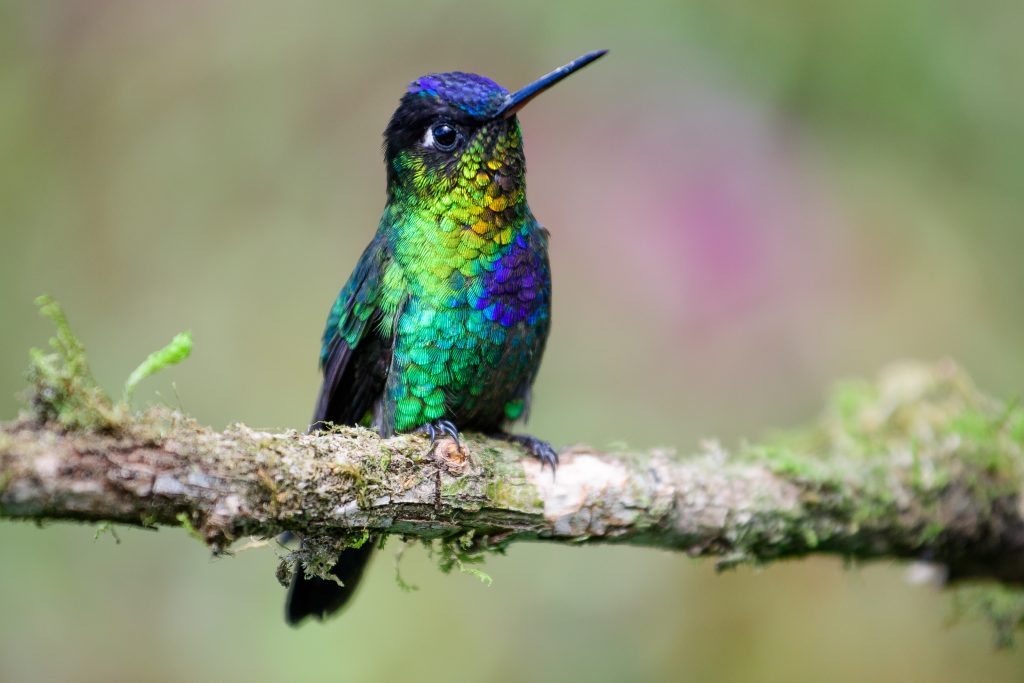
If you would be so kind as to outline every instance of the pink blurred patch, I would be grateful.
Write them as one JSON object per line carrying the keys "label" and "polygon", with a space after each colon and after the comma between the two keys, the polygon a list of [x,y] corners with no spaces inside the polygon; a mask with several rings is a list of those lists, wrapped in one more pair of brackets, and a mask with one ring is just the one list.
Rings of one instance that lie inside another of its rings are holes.
{"label": "pink blurred patch", "polygon": [[857,323],[849,316],[859,277],[855,236],[836,203],[825,164],[796,124],[772,117],[748,101],[708,89],[677,93],[678,100],[637,103],[646,90],[612,103],[618,111],[591,120],[581,111],[579,125],[556,139],[557,123],[543,127],[525,121],[531,206],[551,230],[558,334],[573,334],[582,346],[603,340],[590,362],[615,368],[614,355],[629,354],[619,384],[643,378],[645,401],[660,395],[665,405],[677,405],[681,385],[699,399],[685,412],[706,411],[705,421],[718,414],[740,415],[735,398],[761,387],[815,385],[830,365],[835,348]]}
{"label": "pink blurred patch", "polygon": [[[832,201],[830,188],[818,180],[819,172],[787,126],[771,120],[745,102],[724,98],[719,92],[686,92],[685,103],[646,104],[638,121],[636,108],[622,111],[619,118],[602,117],[602,126],[583,127],[570,138],[571,149],[527,134],[531,164],[530,197],[536,208],[542,195],[546,213],[537,212],[552,225],[554,244],[606,266],[600,285],[602,300],[619,300],[633,307],[651,308],[689,331],[700,329],[713,336],[752,314],[817,304],[847,265],[842,244],[842,218]],[[596,182],[589,169],[615,169],[602,177],[600,190],[538,180],[536,168],[562,166],[556,173],[571,184],[581,178],[580,168],[588,169],[588,182]],[[615,144],[589,145],[588,140],[616,140]],[[563,212],[549,218],[551,205]]]}

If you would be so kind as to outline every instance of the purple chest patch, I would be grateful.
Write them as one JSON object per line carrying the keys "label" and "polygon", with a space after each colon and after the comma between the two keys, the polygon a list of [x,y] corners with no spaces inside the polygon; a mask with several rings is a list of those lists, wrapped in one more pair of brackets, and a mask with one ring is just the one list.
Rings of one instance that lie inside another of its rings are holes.
{"label": "purple chest patch", "polygon": [[476,310],[482,310],[487,319],[508,327],[526,319],[531,326],[548,314],[550,278],[547,264],[540,250],[532,248],[527,237],[519,235],[506,251],[483,273],[473,288],[470,302]]}

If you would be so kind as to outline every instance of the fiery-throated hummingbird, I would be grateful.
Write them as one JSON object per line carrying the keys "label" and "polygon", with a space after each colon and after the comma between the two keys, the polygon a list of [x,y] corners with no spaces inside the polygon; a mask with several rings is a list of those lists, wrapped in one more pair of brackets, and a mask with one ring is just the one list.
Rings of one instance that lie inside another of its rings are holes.
{"label": "fiery-throated hummingbird", "polygon": [[[458,430],[474,430],[519,443],[554,470],[558,456],[552,446],[534,437],[508,434],[506,426],[525,418],[550,326],[551,290],[547,232],[532,215],[525,194],[525,159],[517,112],[538,94],[606,53],[598,50],[580,57],[512,94],[484,76],[460,72],[427,74],[411,83],[383,133],[387,175],[387,200],[377,232],[329,312],[320,357],[323,380],[313,419],[313,431],[327,424],[372,426],[384,437],[400,432],[425,431],[435,439],[444,434],[458,440]],[[370,542],[344,552],[331,571],[341,582],[306,576],[302,566],[296,566],[285,607],[288,622],[295,625],[309,615],[322,620],[342,607],[354,591],[374,544]]]}

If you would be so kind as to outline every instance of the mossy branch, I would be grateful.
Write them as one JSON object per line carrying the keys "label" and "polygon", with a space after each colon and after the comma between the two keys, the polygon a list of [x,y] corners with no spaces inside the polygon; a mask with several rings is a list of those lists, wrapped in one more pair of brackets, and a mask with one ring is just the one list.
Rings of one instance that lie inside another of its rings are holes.
{"label": "mossy branch", "polygon": [[[604,452],[580,445],[564,450],[556,478],[516,447],[468,433],[464,450],[445,440],[432,449],[422,436],[402,435],[387,440],[359,427],[312,435],[296,431],[267,432],[237,424],[219,433],[167,408],[136,414],[104,397],[89,377],[79,343],[57,344],[58,358],[35,355],[28,411],[18,420],[0,426],[0,518],[184,526],[219,553],[244,536],[272,537],[286,530],[303,535],[324,557],[303,557],[309,566],[371,533],[441,541],[453,567],[469,564],[482,553],[522,540],[570,543],[628,543],[714,557],[722,567],[824,553],[855,559],[923,560],[942,567],[948,580],[989,579],[1015,589],[1024,584],[1024,407],[987,398],[953,363],[894,365],[876,381],[842,384],[815,426],[730,451],[711,441],[692,454]],[[1024,613],[1013,601],[1016,628]],[[66,354],[78,359],[77,370],[69,369]]]}

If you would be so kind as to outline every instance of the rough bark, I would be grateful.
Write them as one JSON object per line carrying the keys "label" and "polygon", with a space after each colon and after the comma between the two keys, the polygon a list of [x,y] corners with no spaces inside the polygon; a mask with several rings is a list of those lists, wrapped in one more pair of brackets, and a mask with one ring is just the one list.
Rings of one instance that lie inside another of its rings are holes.
{"label": "rough bark", "polygon": [[826,553],[857,559],[922,559],[945,566],[951,579],[983,577],[1011,584],[1024,584],[1024,410],[981,396],[953,364],[893,366],[875,384],[855,383],[841,387],[819,423],[809,429],[729,451],[711,442],[685,457],[667,451],[603,453],[581,445],[564,450],[556,477],[516,447],[468,434],[464,450],[447,440],[432,449],[420,435],[381,439],[369,431],[349,427],[324,434],[257,431],[239,424],[221,432],[204,428],[185,416],[161,409],[136,416],[114,410],[93,419],[69,419],[36,395],[33,412],[0,427],[0,517],[188,526],[217,552],[244,536],[269,537],[286,530],[322,539],[324,558],[367,531],[410,538],[439,539],[464,557],[524,539],[577,543],[630,543],[717,557],[723,565]]}
{"label": "rough bark", "polygon": [[305,542],[282,561],[278,575],[284,582],[296,566],[326,578],[339,550],[365,542],[371,534],[424,540],[438,551],[440,568],[476,571],[468,565],[516,540],[647,545],[718,558],[721,567],[829,552],[854,560],[882,559],[926,560],[949,580],[988,579],[987,584],[960,587],[957,610],[984,616],[995,626],[998,645],[1009,645],[1024,621],[1024,407],[985,397],[952,362],[894,364],[875,381],[840,384],[815,425],[729,450],[711,441],[685,457],[668,451],[602,453],[581,445],[564,450],[557,477],[510,445],[466,434],[465,449],[447,439],[432,447],[421,437],[405,435],[385,440],[366,430],[349,428],[313,435],[291,431],[272,433],[236,425],[220,433],[201,426],[186,416],[161,408],[135,415],[126,404],[137,381],[188,356],[192,339],[185,333],[146,359],[129,378],[122,401],[112,401],[92,379],[83,349],[55,300],[41,296],[39,310],[57,326],[51,353],[32,350],[26,411],[15,421],[0,425],[0,518],[182,526],[218,553],[243,536],[271,537],[285,530],[300,534]]}

